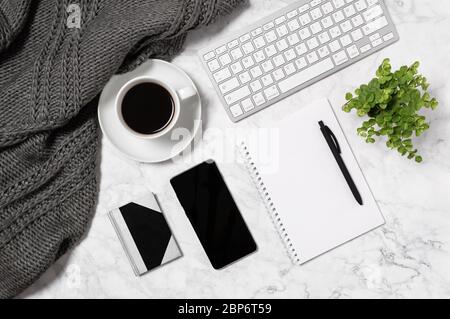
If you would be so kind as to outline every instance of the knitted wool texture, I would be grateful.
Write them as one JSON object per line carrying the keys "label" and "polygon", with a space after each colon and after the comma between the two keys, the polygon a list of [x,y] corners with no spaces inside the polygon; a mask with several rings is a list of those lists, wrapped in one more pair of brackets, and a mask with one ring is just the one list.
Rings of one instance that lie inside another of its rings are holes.
{"label": "knitted wool texture", "polygon": [[[208,24],[221,15],[229,12],[243,0],[68,0],[0,0],[0,298],[14,297],[35,281],[57,259],[80,240],[90,222],[96,201],[97,191],[96,169],[97,163],[98,131],[96,119],[96,97],[113,74],[130,70],[150,57],[168,59],[180,51],[188,30]],[[67,24],[68,14],[67,7],[75,2],[81,10],[81,28],[69,28]]]}

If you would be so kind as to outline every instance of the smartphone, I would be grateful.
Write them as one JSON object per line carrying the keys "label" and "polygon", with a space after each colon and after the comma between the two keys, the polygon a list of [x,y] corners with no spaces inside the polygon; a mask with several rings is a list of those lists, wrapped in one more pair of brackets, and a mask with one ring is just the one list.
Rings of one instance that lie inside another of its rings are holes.
{"label": "smartphone", "polygon": [[214,269],[220,269],[256,251],[257,246],[214,160],[209,160],[171,179],[171,184],[176,194]]}

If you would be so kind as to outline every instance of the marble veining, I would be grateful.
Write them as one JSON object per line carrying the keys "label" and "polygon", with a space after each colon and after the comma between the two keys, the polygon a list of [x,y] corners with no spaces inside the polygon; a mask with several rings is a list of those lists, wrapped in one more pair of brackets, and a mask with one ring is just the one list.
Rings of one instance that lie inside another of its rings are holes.
{"label": "marble veining", "polygon": [[[450,0],[386,0],[401,37],[400,42],[348,68],[237,124],[232,124],[227,117],[196,55],[198,49],[213,42],[216,38],[234,31],[294,1],[251,0],[242,10],[208,28],[192,33],[189,37],[184,51],[173,62],[184,69],[195,81],[203,98],[203,130],[214,129],[264,127],[316,99],[328,97],[333,105],[351,145],[386,219],[386,225],[301,267],[292,265],[253,185],[242,163],[229,162],[219,165],[258,244],[259,252],[221,271],[215,271],[210,265],[169,184],[169,178],[193,165],[188,161],[171,161],[159,164],[142,164],[123,159],[103,140],[101,154],[101,179],[99,201],[94,219],[85,239],[70,253],[64,256],[21,296],[32,298],[216,298],[403,298],[412,297],[425,298],[450,297],[450,86]],[[360,121],[353,115],[348,115],[339,110],[346,92],[371,78],[375,69],[384,57],[390,57],[395,66],[421,61],[421,70],[432,84],[432,93],[441,103],[437,111],[427,113],[432,128],[417,143],[425,159],[424,163],[419,165],[402,158],[393,152],[387,152],[382,142],[368,146],[354,134]],[[106,215],[109,210],[150,191],[155,192],[185,256],[172,263],[141,277],[135,277]],[[215,154],[217,145],[227,139],[227,134],[209,136],[195,146],[193,154],[199,154],[197,161]]]}

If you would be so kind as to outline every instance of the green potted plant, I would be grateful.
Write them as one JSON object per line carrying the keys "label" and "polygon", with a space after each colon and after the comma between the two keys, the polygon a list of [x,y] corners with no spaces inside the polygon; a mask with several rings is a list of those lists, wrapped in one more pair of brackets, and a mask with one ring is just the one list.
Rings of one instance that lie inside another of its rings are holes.
{"label": "green potted plant", "polygon": [[389,58],[385,59],[376,72],[376,76],[368,84],[364,84],[355,90],[355,95],[347,93],[346,98],[347,102],[342,109],[349,114],[354,109],[359,117],[369,117],[356,132],[368,143],[375,143],[377,138],[384,136],[388,139],[386,143],[388,148],[395,149],[402,155],[419,163],[423,160],[413,145],[412,137],[421,135],[430,127],[425,117],[419,113],[423,108],[435,110],[439,102],[428,93],[429,84],[424,76],[418,74],[419,62],[416,62],[410,66],[403,66],[393,73]]}

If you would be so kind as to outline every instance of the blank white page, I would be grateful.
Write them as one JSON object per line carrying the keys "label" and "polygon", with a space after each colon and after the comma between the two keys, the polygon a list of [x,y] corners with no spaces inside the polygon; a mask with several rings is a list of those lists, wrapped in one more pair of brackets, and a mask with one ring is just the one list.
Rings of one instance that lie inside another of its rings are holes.
{"label": "blank white page", "polygon": [[[260,172],[263,181],[278,213],[281,218],[284,227],[299,256],[301,264],[329,250],[384,224],[384,219],[333,111],[328,101],[323,99],[293,114],[275,125],[279,128],[279,156],[274,156],[279,162],[278,169],[270,173]],[[363,206],[359,205],[353,195],[321,131],[318,122],[322,120],[334,132],[342,150],[342,157],[363,199]],[[247,145],[251,154],[253,145]]]}

